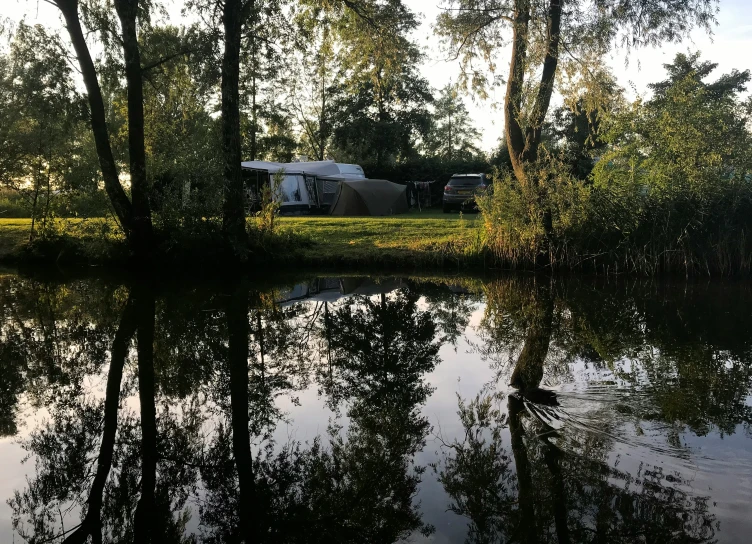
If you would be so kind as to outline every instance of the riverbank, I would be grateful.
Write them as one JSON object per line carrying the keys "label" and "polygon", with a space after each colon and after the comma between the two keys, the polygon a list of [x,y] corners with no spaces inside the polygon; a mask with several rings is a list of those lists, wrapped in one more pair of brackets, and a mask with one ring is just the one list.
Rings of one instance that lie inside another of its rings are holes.
{"label": "riverbank", "polygon": [[[431,269],[478,269],[484,267],[484,254],[479,214],[447,214],[427,209],[393,217],[281,217],[275,220],[275,230],[273,235],[252,231],[248,260],[251,265],[266,265],[282,268],[315,267],[319,269],[398,270]],[[27,263],[121,267],[127,260],[127,248],[114,223],[103,219],[89,220],[74,219],[58,220],[53,237],[29,244],[30,219],[0,219],[0,263],[13,265]],[[204,228],[177,231],[174,237],[164,237],[160,243],[160,252],[166,264],[205,267],[220,264],[222,259],[216,226],[207,223]]]}

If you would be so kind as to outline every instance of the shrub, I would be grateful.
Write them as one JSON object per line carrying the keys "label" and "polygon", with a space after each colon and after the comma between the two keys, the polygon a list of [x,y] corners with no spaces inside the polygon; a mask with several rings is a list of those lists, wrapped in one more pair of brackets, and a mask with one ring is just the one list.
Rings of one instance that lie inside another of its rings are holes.
{"label": "shrub", "polygon": [[493,190],[483,197],[478,198],[478,204],[483,216],[487,247],[507,266],[529,268],[543,260],[555,267],[571,265],[577,258],[577,246],[587,237],[590,196],[590,186],[570,175],[568,167],[557,158],[549,155],[529,170],[526,181],[520,183],[507,171],[496,172],[494,179]]}

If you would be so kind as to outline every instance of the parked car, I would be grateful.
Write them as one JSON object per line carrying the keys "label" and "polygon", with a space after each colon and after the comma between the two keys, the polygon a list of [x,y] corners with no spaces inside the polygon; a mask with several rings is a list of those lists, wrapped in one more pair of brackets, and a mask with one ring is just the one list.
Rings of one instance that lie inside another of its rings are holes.
{"label": "parked car", "polygon": [[484,191],[488,188],[488,183],[485,174],[454,174],[444,188],[443,201],[443,209],[444,213],[448,213],[451,209],[467,209],[476,207],[475,196],[479,193]]}

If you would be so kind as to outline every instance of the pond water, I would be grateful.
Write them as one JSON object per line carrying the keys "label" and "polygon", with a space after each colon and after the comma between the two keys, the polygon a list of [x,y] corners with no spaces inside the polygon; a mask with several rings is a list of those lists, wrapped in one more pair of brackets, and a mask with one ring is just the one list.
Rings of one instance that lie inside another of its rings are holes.
{"label": "pond water", "polygon": [[56,542],[102,531],[104,542],[239,542],[243,536],[255,542],[746,542],[752,530],[752,289],[747,284],[559,281],[528,277],[485,279],[328,277],[282,280],[277,285],[247,280],[153,286],[110,279],[42,280],[6,273],[0,279],[0,542]]}

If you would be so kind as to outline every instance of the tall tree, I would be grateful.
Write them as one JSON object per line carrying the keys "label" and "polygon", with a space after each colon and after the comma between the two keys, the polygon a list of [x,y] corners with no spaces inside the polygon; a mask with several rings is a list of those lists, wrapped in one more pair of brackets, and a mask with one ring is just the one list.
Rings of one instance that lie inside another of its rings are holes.
{"label": "tall tree", "polygon": [[129,140],[131,168],[132,203],[120,182],[118,169],[113,155],[106,118],[104,101],[96,69],[84,35],[79,13],[79,0],[47,0],[60,10],[65,20],[69,35],[78,59],[89,102],[92,129],[105,187],[116,215],[136,253],[143,256],[149,251],[152,240],[151,214],[143,138],[143,106],[142,73],[136,25],[139,9],[138,0],[115,0],[115,6],[121,21],[123,50],[126,66],[126,78],[128,85],[129,123]]}
{"label": "tall tree", "polygon": [[147,178],[144,121],[143,75],[139,41],[137,31],[137,19],[143,14],[139,5],[140,0],[114,0],[114,5],[120,20],[121,28],[123,53],[125,64],[125,77],[127,85],[128,115],[128,147],[129,151],[133,232],[134,246],[141,255],[150,250],[153,240],[149,182]]}
{"label": "tall tree", "polygon": [[84,149],[86,143],[81,141],[81,131],[83,123],[81,96],[76,92],[71,69],[65,58],[65,49],[61,40],[38,25],[33,27],[20,22],[11,42],[9,54],[0,56],[0,94],[3,105],[0,118],[0,184],[19,193],[27,203],[31,216],[30,239],[34,238],[39,219],[45,222],[49,214],[53,193],[73,182],[71,174],[86,153]]}
{"label": "tall tree", "polygon": [[262,158],[265,150],[261,141],[265,122],[275,123],[283,109],[278,106],[279,85],[286,86],[290,84],[286,76],[279,81],[282,69],[287,64],[288,46],[291,39],[288,29],[289,23],[283,10],[287,0],[254,0],[249,6],[242,34],[240,77],[240,93],[241,111],[247,115],[249,121],[245,126],[241,126],[244,138],[243,145],[244,157],[251,161]]}
{"label": "tall tree", "polygon": [[473,125],[468,111],[462,99],[459,95],[456,85],[449,84],[439,91],[439,96],[434,102],[434,111],[431,121],[431,128],[425,139],[425,152],[431,156],[436,156],[450,161],[455,160],[471,159],[481,154],[477,144],[481,134]]}
{"label": "tall tree", "polygon": [[299,46],[302,50],[297,66],[300,77],[295,77],[292,102],[298,122],[302,128],[301,144],[302,152],[318,160],[326,160],[331,142],[331,134],[335,76],[338,71],[338,59],[335,40],[330,13],[319,5],[305,5],[296,18],[296,25],[301,37]]}
{"label": "tall tree", "polygon": [[426,106],[432,99],[427,81],[418,74],[418,66],[422,58],[421,50],[409,39],[409,33],[417,28],[418,21],[414,13],[400,2],[377,3],[368,1],[365,6],[341,10],[334,25],[339,43],[339,55],[342,68],[339,77],[342,82],[338,87],[338,96],[332,105],[336,111],[332,128],[334,146],[342,156],[370,160],[380,166],[416,154],[416,141],[428,131],[430,116]]}
{"label": "tall tree", "polygon": [[[218,216],[221,211],[221,144],[218,131],[219,122],[211,117],[211,112],[205,105],[214,98],[214,88],[204,82],[204,65],[212,63],[213,58],[203,50],[205,37],[199,31],[171,26],[154,26],[144,30],[139,37],[144,66],[152,68],[144,76],[144,103],[146,155],[149,166],[148,173],[152,190],[151,200],[155,222],[159,226],[179,224],[196,217]],[[113,104],[115,112],[124,111],[116,97]]]}
{"label": "tall tree", "polygon": [[[516,178],[523,183],[529,179],[528,172],[537,161],[544,123],[549,107],[561,61],[587,64],[587,59],[598,58],[616,43],[629,49],[641,46],[656,46],[665,41],[674,42],[681,40],[696,25],[709,30],[713,22],[717,0],[493,0],[480,2],[476,0],[447,0],[445,11],[438,17],[437,30],[449,50],[463,62],[466,80],[483,93],[490,80],[472,63],[479,58],[487,61],[491,72],[495,71],[495,53],[503,46],[511,45],[511,54],[504,105],[505,136]],[[548,234],[551,230],[550,211],[543,221]]]}
{"label": "tall tree", "polygon": [[222,15],[224,51],[222,61],[221,98],[223,155],[224,159],[224,180],[223,229],[225,237],[237,256],[244,256],[247,241],[246,232],[243,182],[241,173],[242,145],[240,125],[240,62],[243,28],[250,14],[255,14],[255,0],[225,0],[222,4]]}

